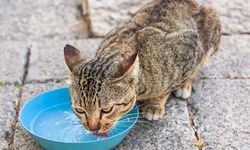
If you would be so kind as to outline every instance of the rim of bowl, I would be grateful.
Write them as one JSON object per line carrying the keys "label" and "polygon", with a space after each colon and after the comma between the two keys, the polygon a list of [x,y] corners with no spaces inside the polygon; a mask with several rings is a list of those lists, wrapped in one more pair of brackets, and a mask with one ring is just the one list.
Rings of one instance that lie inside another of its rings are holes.
{"label": "rim of bowl", "polygon": [[109,137],[103,138],[99,140],[95,141],[76,142],[59,141],[58,140],[48,139],[43,137],[28,129],[27,128],[24,124],[22,120],[22,116],[21,118],[24,109],[28,103],[29,104],[32,100],[33,101],[38,97],[42,95],[50,92],[54,92],[58,90],[70,89],[68,88],[70,87],[66,86],[64,87],[58,88],[54,88],[40,93],[35,96],[34,96],[31,98],[26,102],[24,104],[21,109],[19,117],[19,121],[21,122],[23,128],[31,134],[38,137],[48,141],[56,142],[60,143],[77,144],[91,143],[103,141],[108,140],[112,138],[114,138],[119,135],[122,134],[127,131],[131,129],[137,121],[139,116],[139,112],[137,104],[135,103],[134,107],[136,107],[137,115],[136,119],[135,120],[128,128],[121,132],[115,135]]}

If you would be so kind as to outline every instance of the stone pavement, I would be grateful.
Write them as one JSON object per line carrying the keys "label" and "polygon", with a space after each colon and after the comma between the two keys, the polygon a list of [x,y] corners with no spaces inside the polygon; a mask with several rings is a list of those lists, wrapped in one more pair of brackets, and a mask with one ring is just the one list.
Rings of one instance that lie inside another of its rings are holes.
{"label": "stone pavement", "polygon": [[[37,1],[27,0],[0,0],[0,34],[1,50],[0,57],[2,61],[0,65],[0,149],[29,150],[39,150],[43,149],[24,131],[18,119],[18,111],[28,99],[41,92],[52,88],[61,87],[66,85],[67,74],[63,63],[63,47],[68,43],[80,48],[88,59],[94,56],[95,51],[105,34],[116,25],[131,17],[147,1],[133,0],[129,1],[123,0],[89,0],[88,5],[86,0],[73,0],[69,1],[61,0],[41,0]],[[221,14],[223,33],[220,49],[203,68],[194,82],[194,92],[188,101],[170,97],[166,109],[167,115],[161,120],[154,122],[147,121],[140,119],[129,135],[122,143],[114,149],[120,150],[135,149],[153,149],[160,150],[164,149],[187,150],[197,149],[197,143],[204,144],[206,150],[223,149],[229,150],[233,149],[246,150],[250,148],[250,69],[250,4],[250,0],[233,1],[223,0],[219,1],[213,0],[199,0],[203,3],[211,3],[216,6]]]}

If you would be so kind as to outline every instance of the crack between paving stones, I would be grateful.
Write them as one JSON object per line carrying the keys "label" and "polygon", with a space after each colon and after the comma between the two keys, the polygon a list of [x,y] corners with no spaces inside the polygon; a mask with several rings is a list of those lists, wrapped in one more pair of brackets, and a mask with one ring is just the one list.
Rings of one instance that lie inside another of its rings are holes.
{"label": "crack between paving stones", "polygon": [[193,116],[192,109],[193,109],[191,104],[189,103],[189,99],[186,99],[187,108],[188,112],[188,116],[190,125],[194,133],[195,138],[192,144],[196,147],[198,148],[196,149],[199,150],[203,150],[204,147],[199,145],[197,146],[197,144],[196,146],[197,142],[201,142],[201,145],[202,143],[203,145],[202,140],[199,134],[197,125],[195,123]]}
{"label": "crack between paving stones", "polygon": [[200,77],[199,80],[249,80],[250,78],[250,77]]}
{"label": "crack between paving stones", "polygon": [[[59,78],[57,79],[51,78],[47,79],[41,80],[31,80],[25,81],[25,84],[42,83],[40,84],[51,83],[56,83],[65,82],[67,83],[68,78]],[[250,77],[211,77],[213,78],[209,77],[200,77],[199,80],[250,80]],[[11,83],[5,83],[7,86],[7,84],[11,85]]]}
{"label": "crack between paving stones", "polygon": [[250,35],[250,32],[247,31],[245,32],[232,33],[228,33],[224,32],[223,31],[222,36],[228,36],[241,35]]}
{"label": "crack between paving stones", "polygon": [[[250,32],[246,32],[232,33],[227,33],[225,32],[220,35],[224,36],[228,36],[243,35],[250,35]],[[93,33],[91,37],[90,35],[89,38],[103,38],[106,36],[104,35],[99,35],[96,33],[92,32]],[[91,31],[92,31],[92,25],[91,27]],[[91,24],[91,21],[90,22]]]}
{"label": "crack between paving stones", "polygon": [[23,87],[25,84],[28,73],[30,60],[31,50],[31,46],[29,46],[28,45],[27,50],[25,57],[25,62],[23,67],[24,71],[22,74],[21,82],[21,86],[19,87],[17,88],[19,88],[18,92],[17,97],[14,108],[15,112],[15,116],[13,122],[11,124],[11,132],[7,139],[6,139],[8,144],[8,148],[9,150],[13,150],[13,147],[14,137],[17,125],[19,116],[20,104],[21,99],[22,97],[23,91]]}
{"label": "crack between paving stones", "polygon": [[[52,78],[48,78],[50,79],[37,80],[33,79],[35,80],[31,80],[25,81],[25,84],[42,83],[40,84],[48,83],[52,83],[52,82],[54,83],[67,82],[68,78],[57,78],[59,79]],[[199,80],[250,80],[250,77],[200,77]],[[6,82],[5,85],[11,85],[14,83],[8,82]]]}
{"label": "crack between paving stones", "polygon": [[43,83],[41,84],[46,83],[52,83],[50,82],[55,83],[65,82],[69,79],[67,78],[56,79],[50,78],[52,79],[38,80],[32,80],[26,81],[26,85],[27,84],[40,83],[38,84]]}

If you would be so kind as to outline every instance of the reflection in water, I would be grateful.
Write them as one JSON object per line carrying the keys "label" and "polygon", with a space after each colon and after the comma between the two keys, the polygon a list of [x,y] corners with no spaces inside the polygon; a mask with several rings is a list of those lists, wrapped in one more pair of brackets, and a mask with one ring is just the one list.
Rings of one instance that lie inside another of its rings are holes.
{"label": "reflection in water", "polygon": [[[75,115],[70,106],[67,102],[64,104],[58,105],[47,109],[42,111],[35,117],[33,119],[30,124],[32,132],[37,134],[42,137],[53,140],[57,141],[72,142],[80,142],[87,141],[100,140],[107,137],[99,136],[95,136],[90,132],[84,128],[77,116]],[[113,136],[123,131],[129,127],[136,119],[137,114],[135,112],[134,114],[130,113],[122,117],[115,123],[113,128],[108,132],[108,137]]]}

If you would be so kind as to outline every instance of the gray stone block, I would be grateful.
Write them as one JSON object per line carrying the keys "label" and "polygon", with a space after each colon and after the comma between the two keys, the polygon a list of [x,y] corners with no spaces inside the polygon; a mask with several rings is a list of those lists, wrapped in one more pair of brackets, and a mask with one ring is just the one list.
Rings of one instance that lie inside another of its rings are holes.
{"label": "gray stone block", "polygon": [[86,58],[88,59],[94,56],[94,54],[101,40],[102,39],[84,39],[80,40],[52,40],[36,41],[32,43],[31,53],[30,60],[30,65],[27,79],[28,81],[35,80],[61,79],[64,79],[68,77],[66,67],[64,63],[64,58],[63,49],[66,44],[70,44],[73,45],[81,50]]}
{"label": "gray stone block", "polygon": [[187,106],[185,101],[182,101],[171,96],[168,103],[166,107],[166,115],[161,119],[157,121],[148,121],[141,117],[139,119],[135,126],[129,134],[125,139],[116,149],[123,150],[133,149],[134,150],[173,150],[190,150],[197,149],[191,144],[195,138],[194,133],[190,126],[188,116]]}
{"label": "gray stone block", "polygon": [[20,122],[18,122],[17,125],[14,139],[14,143],[13,146],[14,150],[45,150],[45,149],[41,147],[38,143],[35,142],[30,135],[31,134],[28,134],[22,126]]}
{"label": "gray stone block", "polygon": [[232,78],[230,79],[237,78],[249,78],[250,76],[250,67],[249,69],[250,63],[250,45],[249,40],[250,42],[250,36],[244,35],[236,35],[232,36],[223,36],[222,38],[221,45],[217,53],[214,54],[208,62],[208,64],[203,67],[202,67],[200,75],[201,77],[210,78]]}
{"label": "gray stone block", "polygon": [[[131,1],[123,0],[118,0],[120,1],[114,0],[107,0],[109,1],[103,0],[88,0],[89,2],[89,11],[92,24],[92,29],[96,34],[100,36],[104,36],[106,34],[112,29],[116,27],[119,24],[129,19],[136,11],[140,9],[140,7],[147,3],[150,0],[129,0]],[[85,6],[82,7],[85,8]]]}
{"label": "gray stone block", "polygon": [[[64,64],[63,51],[63,47],[68,43],[74,45],[80,49],[88,60],[94,56],[96,50],[102,39],[85,39],[83,40],[77,40],[73,41],[71,40],[67,41],[47,40],[42,43],[38,42],[34,42],[31,52],[30,67],[28,75],[28,81],[35,80],[60,79],[67,79],[67,73],[66,68]],[[221,45],[217,53],[214,54],[208,62],[208,64],[202,67],[199,77],[204,78],[248,78],[250,74],[250,70],[248,66],[250,66],[250,61],[248,58],[250,57],[250,53],[249,49],[250,45],[249,43],[250,37],[246,35],[236,35],[232,36],[223,36],[222,38]]]}
{"label": "gray stone block", "polygon": [[[88,0],[89,2],[90,9],[89,9],[92,22],[92,27],[93,31],[102,36],[106,34],[117,25],[127,20],[138,10],[144,5],[152,0],[133,0],[129,1],[123,0],[115,1],[117,0],[111,0],[107,1],[103,0]],[[250,33],[250,16],[249,18],[250,10],[250,4],[248,0],[237,1],[219,0],[221,1],[213,0],[198,0],[202,3],[206,3],[213,4],[218,10],[221,15],[222,25],[222,29],[224,33],[232,34],[239,33]]]}
{"label": "gray stone block", "polygon": [[61,0],[46,0],[38,1],[34,2],[33,0],[17,0],[13,1],[5,0],[0,0],[0,18],[1,22],[0,27],[0,39],[23,40],[31,39],[49,38],[63,38],[67,39],[77,37],[86,37],[86,30],[83,23],[80,13],[81,13],[77,8],[79,4],[74,0],[67,0],[69,1]]}
{"label": "gray stone block", "polygon": [[248,150],[250,146],[250,110],[249,112],[250,104],[249,98],[250,88],[250,80],[241,80],[219,79],[217,80],[202,80],[195,83],[195,93],[193,93],[190,99],[191,104],[193,108],[194,119],[202,138],[204,139],[206,150],[225,149],[230,149]]}
{"label": "gray stone block", "polygon": [[[13,148],[16,150],[43,150],[43,148],[33,140],[31,136],[25,131],[21,125],[20,121],[18,121],[14,138]],[[40,93],[50,89],[62,87],[68,85],[64,83],[57,83],[49,82],[51,83],[41,84],[26,84],[23,88],[23,95],[21,101],[21,109],[25,102],[26,102],[32,97]]]}
{"label": "gray stone block", "polygon": [[11,85],[6,85],[4,86],[0,86],[0,115],[0,149],[6,149],[8,148],[8,144],[6,140],[4,139],[12,132],[11,129],[11,125],[14,120],[15,116],[15,110],[14,108],[15,102],[17,99],[18,89],[15,87]]}
{"label": "gray stone block", "polygon": [[20,81],[24,70],[24,65],[26,57],[25,56],[27,52],[27,43],[25,42],[13,42],[7,41],[2,43],[1,42],[0,52],[1,50],[0,57],[1,61],[0,66],[0,80],[11,82],[18,81]]}

